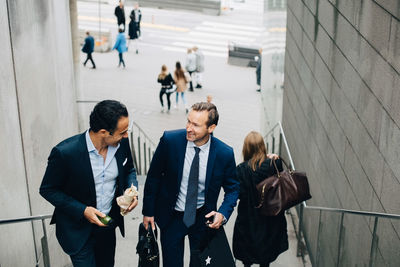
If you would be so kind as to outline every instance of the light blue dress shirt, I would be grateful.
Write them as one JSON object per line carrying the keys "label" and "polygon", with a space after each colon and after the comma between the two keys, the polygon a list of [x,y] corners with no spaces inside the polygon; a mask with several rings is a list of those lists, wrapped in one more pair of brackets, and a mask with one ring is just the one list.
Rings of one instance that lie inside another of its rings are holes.
{"label": "light blue dress shirt", "polygon": [[86,141],[94,179],[95,184],[96,196],[96,209],[107,215],[110,212],[115,194],[116,186],[116,180],[118,176],[118,168],[116,159],[115,154],[120,146],[119,143],[117,147],[109,146],[107,151],[106,160],[99,153],[93,144],[90,138],[88,129],[86,133]]}
{"label": "light blue dress shirt", "polygon": [[[185,156],[184,164],[180,189],[177,200],[175,209],[178,211],[184,211],[185,207],[186,200],[186,196],[188,184],[190,170],[193,159],[195,155],[195,151],[194,147],[196,147],[195,143],[188,140],[187,144]],[[199,179],[198,192],[197,209],[204,205],[205,201],[205,186],[207,166],[210,147],[211,139],[210,135],[208,142],[203,145],[198,148],[200,148],[199,157]]]}

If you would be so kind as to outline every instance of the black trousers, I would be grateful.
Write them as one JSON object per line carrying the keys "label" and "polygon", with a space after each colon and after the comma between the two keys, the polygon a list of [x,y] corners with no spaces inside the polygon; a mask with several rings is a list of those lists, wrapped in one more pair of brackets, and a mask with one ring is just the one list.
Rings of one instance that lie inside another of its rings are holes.
{"label": "black trousers", "polygon": [[120,64],[122,63],[125,68],[125,63],[123,59],[123,53],[119,53],[119,62],[118,66],[122,65]]}
{"label": "black trousers", "polygon": [[116,242],[115,227],[105,227],[93,226],[93,230],[89,238],[86,243],[83,247],[78,253],[74,255],[70,255],[72,262],[74,267],[113,267],[114,265],[115,252]]}
{"label": "black trousers", "polygon": [[192,73],[196,72],[194,71],[188,71],[189,74],[191,79],[190,80],[190,84],[189,91],[193,91],[193,86],[192,79],[193,81]]}
{"label": "black trousers", "polygon": [[168,106],[168,110],[170,110],[171,104],[170,97],[171,93],[167,93],[166,91],[167,90],[162,88],[160,91],[159,97],[162,108],[163,106],[164,108],[163,95],[166,94],[167,102]]}
{"label": "black trousers", "polygon": [[88,60],[90,60],[93,66],[94,69],[96,67],[92,57],[92,53],[87,53],[87,57],[84,63],[85,66]]}
{"label": "black trousers", "polygon": [[189,238],[190,254],[190,262],[189,267],[198,267],[199,265],[198,258],[199,248],[207,229],[205,222],[206,221],[205,217],[206,213],[204,207],[197,210],[195,224],[188,228],[186,226],[183,222],[183,212],[174,211],[174,214],[167,226],[161,229],[161,243],[163,258],[163,267],[184,267],[184,241],[186,234]]}

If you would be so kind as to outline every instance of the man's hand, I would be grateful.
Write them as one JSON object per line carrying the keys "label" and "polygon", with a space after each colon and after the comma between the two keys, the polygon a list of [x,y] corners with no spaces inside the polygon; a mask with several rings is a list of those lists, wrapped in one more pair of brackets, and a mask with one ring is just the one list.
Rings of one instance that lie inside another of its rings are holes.
{"label": "man's hand", "polygon": [[106,216],[105,214],[94,208],[89,206],[87,206],[84,211],[84,216],[89,222],[97,225],[103,227],[107,226],[105,225],[98,219],[97,215],[102,218]]}
{"label": "man's hand", "polygon": [[270,159],[276,160],[279,159],[279,155],[275,154],[267,154],[267,157]]}
{"label": "man's hand", "polygon": [[207,225],[209,226],[208,227],[215,229],[220,229],[218,228],[222,225],[224,217],[221,213],[214,211],[213,211],[204,216],[207,218],[207,219],[213,216],[214,216],[214,219],[212,223]]}
{"label": "man's hand", "polygon": [[125,212],[128,213],[132,211],[138,204],[138,198],[136,197],[134,197],[134,199],[130,205]]}
{"label": "man's hand", "polygon": [[150,223],[153,230],[155,230],[156,229],[154,219],[154,217],[150,217],[144,216],[143,219],[143,223],[147,231],[148,227],[149,223]]}

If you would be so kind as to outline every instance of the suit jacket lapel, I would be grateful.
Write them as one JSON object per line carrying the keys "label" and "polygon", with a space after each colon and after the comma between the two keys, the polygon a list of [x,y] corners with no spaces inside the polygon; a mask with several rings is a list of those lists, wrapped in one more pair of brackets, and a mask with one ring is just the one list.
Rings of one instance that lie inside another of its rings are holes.
{"label": "suit jacket lapel", "polygon": [[186,152],[187,142],[186,136],[186,132],[185,130],[185,134],[182,139],[181,137],[179,141],[180,142],[177,147],[178,147],[178,151],[176,151],[176,153],[178,156],[178,174],[177,189],[179,193],[181,183],[184,165],[184,161]]}
{"label": "suit jacket lapel", "polygon": [[98,206],[97,205],[96,200],[96,194],[93,173],[89,156],[89,153],[87,148],[86,137],[86,132],[80,136],[80,142],[79,140],[80,146],[80,158],[79,162],[81,162],[82,166],[83,176],[82,176],[87,182],[88,183],[91,196],[91,198],[94,202],[94,207]]}
{"label": "suit jacket lapel", "polygon": [[120,193],[117,195],[121,195],[125,189],[124,187],[123,180],[124,175],[123,164],[124,160],[123,154],[121,150],[121,144],[120,146],[115,154],[115,156],[117,163],[118,169],[117,184],[119,188],[117,192]]}
{"label": "suit jacket lapel", "polygon": [[210,136],[211,140],[210,146],[208,159],[207,164],[206,176],[205,187],[205,195],[207,195],[208,188],[211,178],[213,168],[216,156],[216,148],[214,140],[213,141],[214,137]]}

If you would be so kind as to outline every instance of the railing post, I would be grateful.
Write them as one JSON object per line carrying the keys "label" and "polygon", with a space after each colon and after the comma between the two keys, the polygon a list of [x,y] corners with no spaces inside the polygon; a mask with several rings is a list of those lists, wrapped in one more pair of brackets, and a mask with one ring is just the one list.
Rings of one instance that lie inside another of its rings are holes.
{"label": "railing post", "polygon": [[317,245],[316,254],[316,258],[315,263],[316,261],[316,266],[319,266],[319,261],[320,245],[320,234],[322,230],[322,223],[321,218],[322,214],[322,210],[320,210],[319,215],[318,233],[317,238]]}
{"label": "railing post", "polygon": [[43,257],[43,261],[44,267],[50,267],[50,260],[48,244],[47,233],[45,223],[45,219],[42,219],[43,236],[41,240],[42,250]]}
{"label": "railing post", "polygon": [[143,152],[144,152],[143,156],[144,160],[144,170],[143,174],[147,174],[147,164],[146,149],[146,138],[143,145]]}
{"label": "railing post", "polygon": [[[151,159],[152,159],[151,154],[151,148],[149,144],[148,151],[148,157],[149,167],[150,169]],[[146,173],[147,175],[147,170]]]}
{"label": "railing post", "polygon": [[270,152],[275,153],[275,138],[272,134],[272,151]]}
{"label": "railing post", "polygon": [[279,136],[279,140],[278,151],[278,155],[280,155],[281,157],[282,153],[282,133],[280,133]]}
{"label": "railing post", "polygon": [[343,234],[343,224],[344,216],[344,212],[342,212],[341,215],[340,225],[339,232],[338,249],[337,259],[337,263],[336,266],[338,267],[340,266],[341,250]]}
{"label": "railing post", "polygon": [[373,267],[374,266],[374,262],[376,257],[376,252],[378,244],[378,239],[379,239],[377,235],[376,234],[378,222],[378,218],[376,215],[374,222],[373,234],[372,238],[371,247],[369,263],[369,267]]}
{"label": "railing post", "polygon": [[302,234],[303,222],[303,216],[304,208],[303,204],[300,204],[299,219],[298,239],[297,248],[297,257],[303,256],[303,251],[301,247]]}
{"label": "railing post", "polygon": [[131,147],[131,151],[134,164],[134,165],[136,169],[137,174],[138,172],[138,167],[136,153],[134,145],[133,132],[131,132],[130,135],[131,139],[130,141]]}
{"label": "railing post", "polygon": [[138,174],[142,175],[140,174],[142,174],[142,170],[141,165],[142,167],[141,161],[142,163],[141,156],[141,150],[140,137],[140,133],[139,131],[138,140],[138,149],[139,165],[139,169]]}

